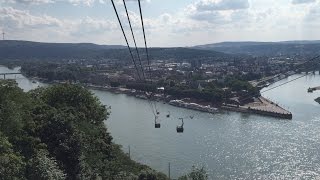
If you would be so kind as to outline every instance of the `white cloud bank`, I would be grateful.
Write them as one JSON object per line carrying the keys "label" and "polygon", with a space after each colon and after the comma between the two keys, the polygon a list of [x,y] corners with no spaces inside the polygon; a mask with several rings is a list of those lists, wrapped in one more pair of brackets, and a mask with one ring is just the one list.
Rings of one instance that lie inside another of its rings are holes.
{"label": "white cloud bank", "polygon": [[[174,13],[163,13],[157,17],[151,17],[145,14],[144,18],[148,41],[150,46],[183,46],[224,41],[255,40],[264,41],[271,41],[297,39],[320,39],[320,34],[316,33],[320,27],[320,1],[313,2],[305,0],[301,0],[296,2],[290,1],[286,3],[276,0],[198,0],[189,4],[189,5]],[[66,19],[49,16],[45,14],[36,14],[26,10],[17,9],[12,7],[2,7],[0,10],[0,24],[5,30],[11,39],[20,39],[40,41],[61,42],[91,42],[103,44],[125,44],[115,16],[105,17],[101,18],[88,16],[83,18],[71,19]],[[139,45],[143,46],[142,39],[141,25],[139,13],[130,11],[129,13]],[[82,4],[89,5],[96,0],[69,0],[76,4]],[[127,20],[124,12],[119,12],[126,30],[128,37],[129,35]],[[51,0],[33,0],[34,2],[39,1],[43,1],[47,3],[52,3]],[[148,4],[148,8],[152,7],[153,1]],[[257,6],[263,1],[263,5]],[[24,1],[33,1],[31,0],[21,0]],[[110,2],[104,5],[110,5]],[[305,5],[297,5],[301,3]]]}
{"label": "white cloud bank", "polygon": [[292,0],[292,3],[295,4],[301,4],[312,3],[316,2],[316,0]]}

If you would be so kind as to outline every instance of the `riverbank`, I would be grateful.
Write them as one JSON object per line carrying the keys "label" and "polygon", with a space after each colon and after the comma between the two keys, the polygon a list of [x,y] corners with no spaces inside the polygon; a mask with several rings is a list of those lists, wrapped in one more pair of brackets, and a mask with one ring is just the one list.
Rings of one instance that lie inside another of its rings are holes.
{"label": "riverbank", "polygon": [[294,71],[290,71],[286,73],[281,73],[276,75],[265,77],[261,79],[257,80],[249,81],[249,82],[252,86],[257,87],[260,89],[267,87],[271,85],[288,77],[295,74],[295,72]]}
{"label": "riverbank", "polygon": [[[255,98],[254,102],[246,104],[242,106],[239,106],[231,104],[224,104],[218,107],[213,107],[208,103],[200,103],[193,101],[189,98],[184,98],[188,100],[187,101],[176,99],[170,95],[166,95],[158,93],[159,94],[153,94],[138,90],[119,87],[101,86],[90,84],[82,84],[83,87],[90,89],[105,91],[117,94],[125,94],[129,96],[133,96],[137,98],[146,100],[149,99],[153,101],[161,101],[177,107],[185,108],[203,112],[211,113],[215,113],[219,112],[219,109],[223,110],[260,115],[278,118],[287,119],[292,119],[292,113],[286,110],[275,103],[261,96],[259,98]],[[44,83],[53,84],[63,84],[67,82],[65,82],[54,80],[56,81],[49,82],[40,78],[34,77],[29,79],[40,81]]]}
{"label": "riverbank", "polygon": [[[288,111],[271,101],[263,97],[255,98],[254,102],[250,103],[240,106],[229,104],[224,104],[214,107],[211,103],[207,102],[200,102],[195,99],[186,98],[185,97],[186,101],[172,97],[171,95],[166,95],[162,93],[149,93],[142,91],[133,89],[129,89],[121,87],[102,86],[90,84],[79,84],[86,88],[97,90],[106,91],[117,94],[125,94],[129,96],[133,96],[137,98],[146,100],[149,99],[153,101],[161,101],[167,103],[171,105],[203,112],[211,113],[215,113],[219,112],[219,109],[224,110],[245,113],[256,114],[260,115],[286,119],[292,119],[292,113]],[[61,84],[68,83],[64,81],[52,80],[54,81],[49,81],[45,79],[36,77],[29,77],[27,78],[49,84]],[[73,84],[78,84],[77,82]]]}
{"label": "riverbank", "polygon": [[181,100],[178,100],[169,95],[161,94],[153,94],[133,89],[122,88],[118,88],[106,86],[104,87],[93,85],[86,85],[87,88],[92,89],[106,91],[111,92],[117,94],[125,94],[131,96],[133,96],[137,98],[147,100],[149,99],[153,101],[162,101],[163,103],[167,103],[173,106],[175,106],[198,111],[209,113],[216,113],[218,112],[218,108],[213,107],[207,103],[199,103],[194,101],[189,98],[185,98]]}
{"label": "riverbank", "polygon": [[238,112],[245,113],[255,114],[272,117],[286,119],[292,119],[292,113],[279,106],[279,105],[261,96],[259,98],[255,98],[254,102],[246,104],[242,106],[238,106],[229,104],[222,105],[217,108],[212,106],[208,104],[202,104],[194,102],[188,98],[180,100],[172,98],[170,95],[164,96],[166,95],[160,94],[146,95],[146,92],[136,90],[132,89],[120,88],[104,87],[92,85],[85,86],[92,89],[103,90],[111,92],[118,94],[126,94],[138,98],[147,100],[149,98],[154,101],[162,101],[171,105],[184,108],[205,112],[210,113],[215,113],[219,112],[219,108],[225,110]]}

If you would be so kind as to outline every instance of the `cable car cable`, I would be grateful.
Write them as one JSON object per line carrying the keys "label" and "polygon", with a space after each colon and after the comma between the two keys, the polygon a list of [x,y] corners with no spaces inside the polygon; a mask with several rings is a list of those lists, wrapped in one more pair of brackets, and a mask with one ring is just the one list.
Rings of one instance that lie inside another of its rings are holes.
{"label": "cable car cable", "polygon": [[[138,0],[139,10],[140,14],[141,24],[143,32],[144,41],[146,54],[147,57],[149,76],[149,78],[152,85],[152,77],[151,72],[150,61],[148,49],[146,37],[145,33],[145,29],[144,25],[143,16],[141,4],[140,0]],[[155,102],[153,103],[156,110],[157,115],[159,113],[157,109],[156,103]]]}
{"label": "cable car cable", "polygon": [[140,15],[141,22],[143,33],[144,40],[146,53],[147,57],[147,59],[149,71],[150,81],[151,79],[151,72],[150,61],[148,49],[146,38],[144,24],[142,11],[141,4],[140,0],[138,0]]}
{"label": "cable car cable", "polygon": [[[137,45],[135,37],[132,26],[130,18],[126,4],[125,0],[123,0],[124,6],[126,13],[126,14],[128,21],[131,32],[132,37],[134,42],[135,47],[138,57],[138,58],[140,65],[143,76],[145,83],[146,81],[147,83],[146,78],[143,65],[142,64],[139,51],[137,47]],[[158,112],[155,113],[153,108],[152,101],[151,103],[148,97],[148,102],[150,106],[152,106],[151,108],[154,115]]]}
{"label": "cable car cable", "polygon": [[124,37],[128,48],[133,62],[138,74],[139,79],[141,82],[141,77],[139,71],[137,67],[136,62],[132,53],[131,49],[129,45],[128,40],[127,38],[124,30],[119,16],[115,5],[114,2],[114,0],[111,0],[112,4],[118,20],[120,26]]}
{"label": "cable car cable", "polygon": [[142,65],[139,51],[138,50],[136,41],[134,33],[132,27],[130,18],[127,8],[125,0],[123,0],[124,5],[128,21],[130,28],[134,43],[138,58],[140,65],[144,80],[146,80],[143,66]]}

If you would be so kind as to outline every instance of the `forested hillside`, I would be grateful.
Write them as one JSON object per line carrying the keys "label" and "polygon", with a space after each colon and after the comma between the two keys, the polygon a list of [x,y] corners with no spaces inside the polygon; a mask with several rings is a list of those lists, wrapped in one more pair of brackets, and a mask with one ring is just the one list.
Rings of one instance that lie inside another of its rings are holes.
{"label": "forested hillside", "polygon": [[232,54],[243,54],[257,56],[280,56],[278,55],[293,56],[297,55],[306,56],[312,56],[317,55],[320,50],[320,41],[285,41],[281,42],[225,42],[213,44],[200,45],[194,47],[195,49],[210,50],[222,52]]}
{"label": "forested hillside", "polygon": [[165,175],[154,171],[148,167],[133,161],[125,154],[120,149],[120,147],[112,142],[112,137],[107,131],[104,121],[110,112],[110,110],[104,106],[87,90],[79,86],[65,85],[55,85],[48,88],[40,88],[26,93],[21,90],[14,81],[0,81],[0,180],[16,180],[20,179],[41,180],[50,180],[99,179],[168,179]]}
{"label": "forested hillside", "polygon": [[[17,41],[0,41],[0,59],[4,60],[8,59],[15,60],[22,60],[27,61],[31,59],[34,60],[34,59],[45,60],[47,59],[52,60],[59,60],[76,58],[79,59],[111,59],[124,60],[131,61],[129,52],[127,48],[123,46],[116,46],[100,45],[84,43],[80,44],[63,43],[41,43],[37,42]],[[149,51],[151,59],[173,59],[178,61],[181,60],[189,60],[202,58],[206,59],[215,60],[222,60],[231,56],[223,53],[213,51],[193,49],[187,48],[150,48]],[[140,53],[144,55],[146,50],[142,48],[143,49],[139,49]]]}

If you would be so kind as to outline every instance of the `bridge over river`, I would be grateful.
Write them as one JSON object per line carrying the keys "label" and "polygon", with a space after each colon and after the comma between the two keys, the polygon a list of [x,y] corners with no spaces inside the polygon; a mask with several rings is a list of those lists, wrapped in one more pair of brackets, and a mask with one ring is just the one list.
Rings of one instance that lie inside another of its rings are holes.
{"label": "bridge over river", "polygon": [[0,73],[0,77],[3,76],[3,79],[6,79],[6,76],[9,75],[18,75],[22,74],[17,72],[15,73]]}

